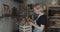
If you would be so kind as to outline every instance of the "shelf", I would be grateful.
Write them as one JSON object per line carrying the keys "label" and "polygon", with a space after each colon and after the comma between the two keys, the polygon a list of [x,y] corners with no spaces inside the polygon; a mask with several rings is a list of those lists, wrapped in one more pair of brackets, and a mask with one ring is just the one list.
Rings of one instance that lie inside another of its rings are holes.
{"label": "shelf", "polygon": [[51,26],[47,28],[60,28],[59,24],[58,26]]}
{"label": "shelf", "polygon": [[60,16],[49,16],[49,18],[60,18]]}
{"label": "shelf", "polygon": [[48,21],[56,21],[60,22],[60,19],[51,19]]}
{"label": "shelf", "polygon": [[50,5],[47,7],[60,7],[60,5]]}

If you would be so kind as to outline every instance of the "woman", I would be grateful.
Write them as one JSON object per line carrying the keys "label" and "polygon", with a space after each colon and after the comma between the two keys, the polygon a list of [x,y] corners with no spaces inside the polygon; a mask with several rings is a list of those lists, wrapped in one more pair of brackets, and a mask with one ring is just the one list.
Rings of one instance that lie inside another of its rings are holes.
{"label": "woman", "polygon": [[30,23],[31,25],[35,27],[34,32],[43,32],[43,31],[45,27],[46,18],[44,13],[42,11],[42,6],[39,4],[35,4],[33,7],[34,12],[37,14],[38,14],[38,16],[36,20],[35,19],[35,24],[31,22]]}

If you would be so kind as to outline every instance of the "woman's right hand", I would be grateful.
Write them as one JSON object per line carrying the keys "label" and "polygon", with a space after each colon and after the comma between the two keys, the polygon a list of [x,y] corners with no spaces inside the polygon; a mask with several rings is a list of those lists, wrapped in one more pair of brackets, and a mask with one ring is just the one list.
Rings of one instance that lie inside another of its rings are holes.
{"label": "woman's right hand", "polygon": [[28,23],[32,26],[34,24],[31,22]]}

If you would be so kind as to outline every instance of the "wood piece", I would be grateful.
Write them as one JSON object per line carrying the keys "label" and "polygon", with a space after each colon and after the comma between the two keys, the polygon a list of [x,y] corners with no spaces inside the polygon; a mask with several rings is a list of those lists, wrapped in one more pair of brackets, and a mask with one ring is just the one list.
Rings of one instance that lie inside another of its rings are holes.
{"label": "wood piece", "polygon": [[28,21],[25,17],[20,23],[19,25],[23,26],[26,25],[24,26],[29,26],[30,24],[29,23],[29,19]]}

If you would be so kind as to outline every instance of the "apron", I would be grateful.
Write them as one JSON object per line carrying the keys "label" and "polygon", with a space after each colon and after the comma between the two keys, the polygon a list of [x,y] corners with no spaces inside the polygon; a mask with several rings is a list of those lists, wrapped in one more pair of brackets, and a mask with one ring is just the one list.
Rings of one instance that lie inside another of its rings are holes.
{"label": "apron", "polygon": [[[37,25],[36,22],[39,18],[41,16],[45,14],[42,13],[41,12],[35,21],[34,20],[35,24],[36,25]],[[35,27],[34,32],[44,32],[42,31]]]}

